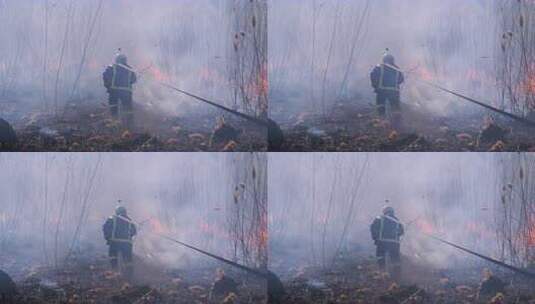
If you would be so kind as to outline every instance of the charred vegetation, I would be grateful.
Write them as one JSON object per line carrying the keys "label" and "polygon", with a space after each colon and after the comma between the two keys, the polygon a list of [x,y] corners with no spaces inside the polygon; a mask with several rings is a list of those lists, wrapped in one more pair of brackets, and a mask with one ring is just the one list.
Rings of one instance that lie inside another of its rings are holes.
{"label": "charred vegetation", "polygon": [[[533,231],[535,227],[532,204],[527,198],[533,187],[528,185],[533,178],[534,158],[529,154],[520,154],[362,153],[324,153],[295,155],[291,153],[283,156],[276,155],[270,158],[270,190],[271,206],[270,239],[271,245],[270,268],[280,276],[285,292],[282,303],[316,303],[320,302],[359,303],[531,303],[535,296],[531,287],[535,279]],[[394,245],[384,255],[384,236],[389,234],[387,241],[400,244],[401,260],[397,261]],[[402,229],[396,228],[382,220],[383,216],[395,217]],[[381,224],[381,237],[375,236],[377,220]],[[398,239],[389,231],[398,231]],[[289,203],[297,200],[303,203],[297,205]]]}
{"label": "charred vegetation", "polygon": [[[113,154],[104,153],[78,154],[72,153],[18,154],[2,153],[0,157],[2,193],[5,201],[0,209],[0,268],[6,271],[0,273],[0,296],[16,303],[176,303],[260,303],[268,301],[268,292],[273,284],[267,268],[267,222],[266,155],[253,153],[213,154],[194,153],[188,154]],[[128,248],[119,244],[132,244]]]}
{"label": "charred vegetation", "polygon": [[[385,0],[377,2],[367,1],[351,3],[336,1],[326,4],[315,1],[301,5],[282,3],[272,6],[273,26],[270,47],[271,68],[270,75],[271,118],[279,123],[286,136],[282,149],[288,151],[439,151],[532,151],[535,143],[532,133],[535,123],[532,119],[534,90],[530,84],[533,79],[533,26],[534,6],[528,1],[466,1],[461,4],[420,1],[403,4]],[[387,88],[383,86],[387,77],[382,74],[380,82],[371,78],[370,72],[383,64],[381,58],[385,49],[388,56],[393,56],[391,64],[397,72],[399,83]],[[396,114],[399,97],[386,100],[386,113],[382,113],[379,105],[387,94],[380,93],[385,89],[400,92],[402,109]],[[292,48],[285,46],[291,42]]]}
{"label": "charred vegetation", "polygon": [[[201,1],[187,7],[174,3],[161,3],[154,5],[100,1],[69,1],[57,3],[3,3],[0,18],[5,21],[0,39],[13,42],[0,46],[0,56],[5,59],[0,67],[0,112],[3,118],[10,122],[19,140],[18,144],[7,147],[2,143],[2,150],[29,151],[266,151],[268,147],[265,121],[267,117],[267,5],[265,1]],[[211,145],[210,138],[221,114],[229,115],[226,122],[243,131],[216,145]],[[215,100],[234,114],[205,105],[198,105],[195,99],[172,91],[161,83],[171,86],[177,85],[189,92],[195,92],[209,100]],[[115,52],[134,73],[120,74],[114,79]],[[128,84],[120,79],[128,75]],[[2,123],[2,137],[5,128]]]}

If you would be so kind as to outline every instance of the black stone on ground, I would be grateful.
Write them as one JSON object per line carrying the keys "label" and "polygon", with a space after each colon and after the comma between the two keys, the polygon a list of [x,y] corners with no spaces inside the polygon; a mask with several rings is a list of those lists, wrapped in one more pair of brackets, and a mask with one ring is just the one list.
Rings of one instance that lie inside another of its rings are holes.
{"label": "black stone on ground", "polygon": [[491,123],[481,130],[479,137],[479,141],[482,143],[494,143],[500,140],[503,141],[508,132],[507,130],[499,126],[494,123]]}
{"label": "black stone on ground", "polygon": [[16,145],[17,141],[17,137],[15,132],[13,128],[8,122],[1,118],[0,119],[0,149],[5,150],[3,149],[8,149]]}
{"label": "black stone on ground", "polygon": [[265,275],[267,282],[268,304],[277,304],[282,303],[285,293],[284,287],[280,279],[277,275],[270,271],[266,271]]}
{"label": "black stone on ground", "polygon": [[268,147],[269,151],[280,151],[281,148],[284,142],[284,135],[281,128],[280,127],[276,122],[270,119],[267,120],[268,126]]}
{"label": "black stone on ground", "polygon": [[1,270],[0,271],[0,303],[4,303],[4,301],[8,301],[14,298],[17,294],[17,290],[16,286],[14,282],[8,274]]}
{"label": "black stone on ground", "polygon": [[228,124],[223,122],[218,125],[214,130],[211,136],[211,141],[210,139],[211,144],[217,144],[226,143],[230,141],[237,141],[238,138],[242,131]]}
{"label": "black stone on ground", "polygon": [[238,294],[238,283],[234,280],[231,278],[224,275],[221,276],[221,277],[216,280],[213,284],[211,288],[210,295],[212,297],[224,297],[228,295],[230,293]]}
{"label": "black stone on ground", "polygon": [[498,293],[504,293],[506,284],[500,279],[495,276],[492,275],[484,279],[481,283],[479,289],[479,295],[482,296],[494,296]]}

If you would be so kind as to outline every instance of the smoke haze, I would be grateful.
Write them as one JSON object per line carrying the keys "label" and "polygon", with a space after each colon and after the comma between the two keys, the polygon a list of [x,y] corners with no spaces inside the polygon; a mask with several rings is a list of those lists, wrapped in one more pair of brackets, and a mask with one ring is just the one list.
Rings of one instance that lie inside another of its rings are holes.
{"label": "smoke haze", "polygon": [[276,0],[271,2],[269,14],[270,22],[270,39],[269,43],[271,96],[273,102],[282,102],[286,112],[313,106],[317,110],[340,100],[356,99],[361,103],[371,103],[373,99],[369,78],[370,70],[379,63],[386,48],[390,49],[401,69],[409,71],[402,98],[404,102],[444,115],[474,109],[414,80],[418,78],[440,83],[445,86],[492,103],[496,96],[496,52],[501,33],[498,29],[499,15],[497,11],[498,1],[469,0],[439,1],[418,0],[342,1],[288,1]]}
{"label": "smoke haze", "polygon": [[[336,153],[304,154],[270,154],[269,162],[270,233],[272,260],[284,260],[293,265],[312,265],[329,267],[337,255],[357,251],[366,256],[372,256],[375,252],[369,229],[372,220],[381,213],[382,207],[387,204],[395,208],[396,214],[405,225],[406,233],[402,242],[402,253],[409,257],[437,267],[463,267],[479,260],[427,238],[424,234],[432,234],[490,256],[511,261],[511,257],[502,252],[500,236],[503,192],[508,182],[504,172],[518,174],[513,164],[523,156],[510,154],[500,155],[483,154],[427,153],[368,153],[340,154]],[[519,185],[515,183],[516,191],[520,191]],[[517,202],[510,202],[511,206]]]}
{"label": "smoke haze", "polygon": [[70,102],[92,102],[106,100],[101,77],[104,68],[112,62],[119,47],[129,58],[129,64],[141,71],[134,98],[137,103],[167,113],[182,113],[196,108],[197,103],[163,88],[150,79],[173,83],[182,88],[219,102],[230,102],[232,94],[228,70],[231,62],[227,53],[231,46],[233,35],[230,28],[231,14],[231,1],[185,0],[178,1],[160,0],[148,2],[115,0],[111,1],[68,0],[52,1],[33,1],[0,1],[0,8],[0,40],[5,42],[0,47],[0,95],[5,99],[30,101],[40,106],[50,107]]}
{"label": "smoke haze", "polygon": [[[126,206],[130,217],[139,224],[134,251],[143,258],[170,267],[185,267],[207,262],[206,258],[189,250],[157,237],[154,233],[164,234],[222,256],[236,259],[243,264],[258,263],[253,255],[246,262],[242,250],[243,244],[235,244],[234,227],[234,214],[238,208],[246,215],[253,206],[250,193],[265,193],[264,179],[265,166],[262,156],[248,153],[231,155],[190,153],[170,154],[151,153],[137,154],[78,153],[29,154],[0,154],[2,202],[0,206],[0,245],[3,251],[18,254],[19,258],[45,265],[54,265],[70,255],[75,256],[82,253],[94,253],[98,256],[107,254],[101,229],[106,218],[114,214],[115,207],[119,204]],[[253,166],[257,172],[255,185],[251,186],[250,177]],[[241,183],[243,194],[236,194],[235,187]],[[246,244],[251,251],[256,244]]]}

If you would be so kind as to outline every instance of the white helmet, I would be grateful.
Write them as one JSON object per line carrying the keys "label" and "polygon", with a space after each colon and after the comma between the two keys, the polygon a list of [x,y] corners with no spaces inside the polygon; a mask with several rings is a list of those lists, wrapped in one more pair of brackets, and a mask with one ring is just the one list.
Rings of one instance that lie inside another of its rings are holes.
{"label": "white helmet", "polygon": [[118,64],[123,64],[123,65],[127,64],[127,56],[121,53],[118,53],[115,58],[115,63]]}

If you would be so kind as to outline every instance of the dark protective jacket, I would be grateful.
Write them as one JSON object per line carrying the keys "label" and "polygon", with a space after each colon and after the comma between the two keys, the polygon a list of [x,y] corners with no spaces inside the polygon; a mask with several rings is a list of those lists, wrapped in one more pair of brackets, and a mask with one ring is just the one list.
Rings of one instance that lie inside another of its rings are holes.
{"label": "dark protective jacket", "polygon": [[109,242],[121,242],[132,243],[132,238],[137,234],[136,225],[132,223],[129,217],[125,216],[112,216],[108,218],[103,227],[104,238]]}
{"label": "dark protective jacket", "polygon": [[390,65],[380,64],[375,67],[372,71],[370,76],[372,87],[377,91],[387,90],[388,91],[400,91],[400,86],[404,81],[404,77],[403,73],[394,68],[400,69],[395,65]]}
{"label": "dark protective jacket", "polygon": [[372,239],[377,242],[389,242],[398,243],[400,242],[400,238],[404,233],[404,228],[400,221],[394,216],[383,215],[377,217],[373,222],[371,226],[371,231]]}
{"label": "dark protective jacket", "polygon": [[132,92],[132,85],[137,81],[137,77],[135,73],[129,70],[130,66],[126,65],[122,66],[123,65],[114,64],[107,67],[103,74],[103,79],[104,85],[108,91],[113,90],[121,90],[125,91]]}
{"label": "dark protective jacket", "polygon": [[5,272],[1,270],[0,271],[0,303],[16,303],[10,301],[18,294],[16,285],[15,284],[11,277]]}
{"label": "dark protective jacket", "polygon": [[3,144],[8,145],[15,145],[17,142],[17,137],[15,132],[12,126],[6,121],[1,118],[0,119],[0,146],[1,148]]}

